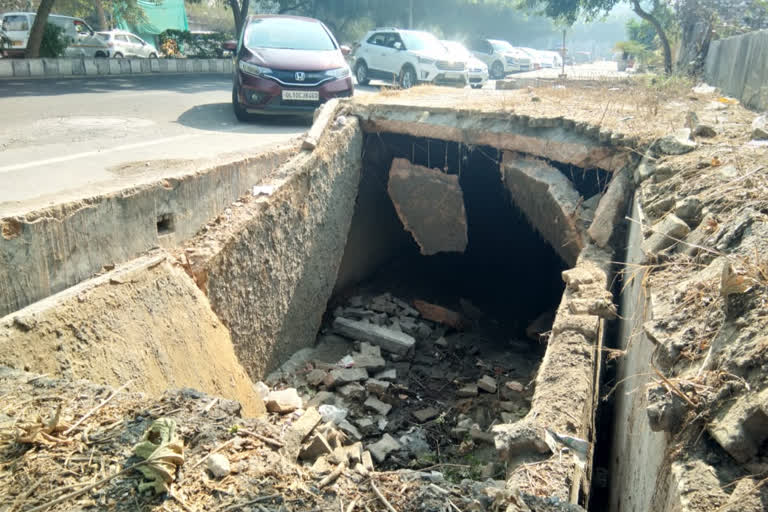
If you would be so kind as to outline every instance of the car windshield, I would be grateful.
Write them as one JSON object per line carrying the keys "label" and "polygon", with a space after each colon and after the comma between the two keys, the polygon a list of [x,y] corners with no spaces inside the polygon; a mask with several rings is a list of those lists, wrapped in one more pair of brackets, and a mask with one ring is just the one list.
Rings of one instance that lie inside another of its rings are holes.
{"label": "car windshield", "polygon": [[431,51],[443,53],[445,52],[445,48],[436,37],[431,34],[426,32],[410,31],[401,31],[400,33],[405,45],[405,49],[413,51]]}
{"label": "car windshield", "polygon": [[247,26],[244,37],[244,45],[250,49],[257,48],[307,50],[335,50],[337,46],[320,23],[288,18],[258,18],[251,21]]}
{"label": "car windshield", "polygon": [[510,43],[509,43],[505,41],[491,41],[491,44],[496,52],[509,52],[513,50],[513,48]]}
{"label": "car windshield", "polygon": [[449,52],[459,57],[466,58],[470,58],[471,56],[470,52],[460,43],[452,41],[442,41],[443,45],[447,48]]}

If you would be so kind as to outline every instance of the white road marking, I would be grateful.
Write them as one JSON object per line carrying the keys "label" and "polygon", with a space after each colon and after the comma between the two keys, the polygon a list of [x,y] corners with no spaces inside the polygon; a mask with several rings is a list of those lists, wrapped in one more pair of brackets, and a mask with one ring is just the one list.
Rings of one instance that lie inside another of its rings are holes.
{"label": "white road marking", "polygon": [[[100,150],[84,152],[58,157],[27,162],[22,164],[18,164],[0,167],[0,172],[6,172],[53,164],[94,156],[151,146],[206,135],[211,135],[207,132],[186,134],[148,141],[112,147]],[[232,131],[230,130],[221,130],[224,131]]]}

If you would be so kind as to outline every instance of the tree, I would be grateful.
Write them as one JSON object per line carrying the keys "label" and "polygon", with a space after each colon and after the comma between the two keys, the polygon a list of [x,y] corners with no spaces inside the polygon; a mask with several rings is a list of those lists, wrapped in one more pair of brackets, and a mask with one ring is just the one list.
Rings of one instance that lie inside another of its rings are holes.
{"label": "tree", "polygon": [[55,0],[41,0],[40,6],[38,8],[35,19],[31,29],[25,57],[28,58],[38,58],[43,37],[48,18],[53,6]]}
{"label": "tree", "polygon": [[602,15],[606,15],[614,6],[622,2],[628,2],[634,12],[642,19],[650,24],[655,30],[660,42],[663,51],[665,72],[669,75],[672,71],[672,57],[671,46],[666,32],[660,21],[652,12],[663,8],[661,2],[668,2],[668,0],[650,0],[651,8],[643,7],[640,0],[522,0],[530,7],[543,6],[543,13],[550,17],[571,24],[581,17],[585,17],[590,20]]}

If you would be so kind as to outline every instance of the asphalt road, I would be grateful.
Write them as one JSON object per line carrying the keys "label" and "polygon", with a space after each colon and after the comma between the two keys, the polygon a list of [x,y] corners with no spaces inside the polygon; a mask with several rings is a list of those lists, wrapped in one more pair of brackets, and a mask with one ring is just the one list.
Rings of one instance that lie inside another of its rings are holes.
{"label": "asphalt road", "polygon": [[234,118],[231,105],[231,77],[224,75],[151,76],[47,80],[1,80],[0,86],[0,213],[8,213],[24,203],[46,204],[83,196],[84,192],[102,192],[189,169],[215,157],[231,154],[260,151],[292,139],[308,129],[309,120],[300,118],[268,118],[255,123],[240,123]]}

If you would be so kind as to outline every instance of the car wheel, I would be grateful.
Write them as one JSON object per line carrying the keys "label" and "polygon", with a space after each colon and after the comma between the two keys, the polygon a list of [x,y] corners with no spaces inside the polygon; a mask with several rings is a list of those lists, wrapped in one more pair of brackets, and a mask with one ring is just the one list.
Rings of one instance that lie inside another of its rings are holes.
{"label": "car wheel", "polygon": [[355,75],[358,85],[367,85],[370,81],[368,74],[368,68],[366,62],[362,60],[355,65]]}
{"label": "car wheel", "polygon": [[408,89],[412,87],[417,84],[416,74],[413,68],[409,66],[405,66],[401,71],[399,80],[400,87],[404,89]]}
{"label": "car wheel", "polygon": [[94,56],[96,58],[105,58],[106,56],[105,52],[97,51]]}
{"label": "car wheel", "polygon": [[474,89],[480,89],[482,88],[482,84],[471,84],[471,88]]}
{"label": "car wheel", "polygon": [[123,58],[123,54],[119,52],[115,53],[113,57],[117,59],[122,58]]}
{"label": "car wheel", "polygon": [[149,59],[158,58],[158,55],[155,53],[153,52],[149,54],[149,58],[151,58]]}
{"label": "car wheel", "polygon": [[239,96],[237,86],[233,86],[232,95],[232,101],[234,114],[238,121],[243,122],[247,122],[253,120],[253,116],[246,111],[239,102]]}
{"label": "car wheel", "polygon": [[491,76],[495,79],[504,79],[504,69],[503,64],[499,61],[495,61],[491,67]]}

